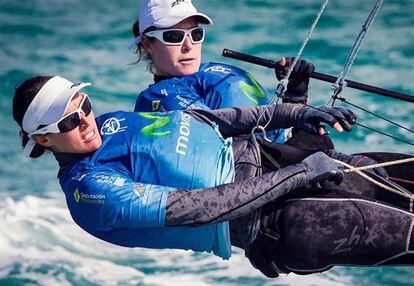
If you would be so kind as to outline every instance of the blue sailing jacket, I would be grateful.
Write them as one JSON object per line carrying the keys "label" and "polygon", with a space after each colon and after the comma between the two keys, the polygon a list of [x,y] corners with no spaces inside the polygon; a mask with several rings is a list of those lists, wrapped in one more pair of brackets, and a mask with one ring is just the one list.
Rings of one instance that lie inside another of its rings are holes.
{"label": "blue sailing jacket", "polygon": [[124,246],[134,247],[187,249],[212,252],[225,259],[229,258],[231,253],[228,222],[192,227],[168,227],[164,226],[165,210],[168,193],[176,188],[191,189],[210,187],[231,182],[234,176],[234,165],[231,144],[231,139],[223,139],[216,127],[205,124],[180,111],[163,113],[135,112],[117,112],[105,114],[96,119],[103,141],[101,147],[92,154],[88,155],[73,163],[59,174],[60,183],[65,194],[70,213],[77,224],[91,234],[108,242]]}
{"label": "blue sailing jacket", "polygon": [[[230,107],[236,107],[258,105],[265,105],[269,103],[273,95],[265,88],[249,73],[241,69],[230,65],[215,63],[205,63],[200,66],[200,71],[191,75],[180,77],[172,77],[151,85],[139,94],[136,100],[135,111],[161,111],[193,109],[216,109]],[[268,137],[276,143],[284,143],[286,139],[285,130],[281,129],[268,132]]]}

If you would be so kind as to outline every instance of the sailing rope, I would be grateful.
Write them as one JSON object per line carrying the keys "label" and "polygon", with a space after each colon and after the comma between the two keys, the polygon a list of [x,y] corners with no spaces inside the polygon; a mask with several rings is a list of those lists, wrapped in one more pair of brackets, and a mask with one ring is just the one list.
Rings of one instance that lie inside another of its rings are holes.
{"label": "sailing rope", "polygon": [[403,179],[394,177],[390,177],[389,175],[388,179],[392,181],[400,182],[408,184],[414,185],[414,181]]}
{"label": "sailing rope", "polygon": [[346,83],[345,79],[359,51],[363,41],[364,40],[369,28],[374,20],[382,4],[383,0],[378,0],[369,15],[366,21],[362,27],[357,37],[344,65],[339,77],[338,77],[336,81],[332,86],[333,92],[332,97],[333,101],[332,102],[332,106],[333,106],[337,95],[341,92]]}
{"label": "sailing rope", "polygon": [[[383,0],[378,0],[368,16],[357,37],[350,52],[349,53],[342,70],[339,76],[336,81],[332,86],[333,92],[331,98],[328,103],[332,102],[332,106],[334,105],[336,98],[352,106],[360,109],[383,120],[388,122],[414,134],[414,131],[408,128],[390,120],[384,117],[374,113],[363,108],[351,103],[344,98],[338,96],[346,85],[345,77],[346,78],[353,63],[367,34],[369,29],[380,9],[383,2]],[[391,135],[381,131],[365,125],[358,123],[355,124],[359,126],[369,130],[383,135],[394,139],[407,144],[414,146],[414,143],[405,140]]]}
{"label": "sailing rope", "polygon": [[296,55],[293,62],[290,66],[285,76],[279,83],[277,87],[274,95],[259,116],[257,120],[256,126],[252,128],[251,133],[253,136],[258,131],[262,132],[263,137],[266,141],[270,141],[266,136],[265,129],[270,122],[271,116],[264,126],[260,126],[260,121],[263,116],[272,103],[273,104],[277,105],[280,97],[283,97],[287,87],[289,80],[291,74],[296,64],[300,58],[302,54],[304,49],[308,42],[315,28],[329,1],[330,0],[324,0],[323,4],[321,5],[320,9],[309,30],[303,41],[301,46]]}
{"label": "sailing rope", "polygon": [[354,107],[372,115],[381,119],[402,129],[403,129],[412,133],[414,133],[414,130],[411,129],[407,127],[397,123],[385,117],[368,110],[364,108],[354,104],[342,97],[337,97],[339,100]]}
{"label": "sailing rope", "polygon": [[[284,96],[289,80],[291,74],[295,66],[299,60],[308,41],[327,5],[329,0],[325,0],[321,7],[306,36],[303,41],[301,46],[297,53],[284,78],[278,84],[275,94],[270,101],[265,107],[259,116],[257,120],[256,126],[252,128],[251,133],[256,146],[258,144],[255,135],[256,132],[261,132],[264,139],[269,141],[266,136],[265,129],[270,122],[271,116],[264,126],[260,126],[260,121],[271,104],[277,105],[280,98]],[[360,49],[362,43],[366,35],[382,4],[383,0],[377,0],[375,5],[359,33],[349,54],[341,72],[335,83],[332,85],[333,93],[331,98],[333,106],[339,94],[346,85],[345,79]],[[414,161],[414,157],[411,158],[387,162],[356,168],[341,161],[335,160],[338,163],[343,165],[348,168],[344,173],[354,172],[376,185],[384,189],[414,201],[414,194],[408,194],[404,192],[385,185],[361,172],[362,170],[366,170],[378,167],[388,166],[406,163]],[[412,130],[397,124],[400,127],[412,132]],[[405,141],[405,143],[412,143]]]}
{"label": "sailing rope", "polygon": [[401,164],[412,162],[414,162],[414,157],[410,158],[409,158],[392,161],[375,164],[363,166],[361,167],[353,167],[353,168],[348,170],[344,170],[345,173],[350,173],[350,172],[366,170],[380,167],[384,167],[389,166]]}
{"label": "sailing rope", "polygon": [[367,129],[385,136],[392,138],[396,140],[407,144],[410,145],[414,146],[414,143],[407,141],[403,139],[397,137],[384,132],[373,128],[363,124],[357,122],[353,124]]}
{"label": "sailing rope", "polygon": [[304,49],[308,42],[316,26],[328,3],[328,0],[325,0],[320,9],[309,30],[303,41],[301,46],[296,55],[293,62],[289,67],[287,74],[285,76],[280,82],[277,87],[275,95],[279,97],[283,96],[286,90],[290,76],[295,66],[299,60],[302,54]]}
{"label": "sailing rope", "polygon": [[377,167],[381,167],[394,165],[407,163],[410,162],[414,162],[414,157],[410,158],[392,161],[381,163],[369,165],[361,167],[357,167],[357,168],[353,166],[338,160],[333,160],[336,162],[348,168],[348,169],[344,170],[344,173],[349,173],[354,172],[367,180],[380,187],[386,190],[407,198],[411,200],[414,200],[414,194],[408,194],[396,189],[390,187],[385,185],[370,177],[362,172],[360,171],[365,170],[372,169]]}

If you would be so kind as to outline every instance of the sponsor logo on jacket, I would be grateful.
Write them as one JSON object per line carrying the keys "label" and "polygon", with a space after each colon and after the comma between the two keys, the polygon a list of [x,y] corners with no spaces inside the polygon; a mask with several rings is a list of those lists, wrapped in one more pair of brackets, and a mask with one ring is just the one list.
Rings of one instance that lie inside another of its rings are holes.
{"label": "sponsor logo on jacket", "polygon": [[87,194],[79,191],[79,189],[76,189],[73,194],[76,203],[97,204],[104,204],[105,202],[105,198],[106,198],[104,194]]}
{"label": "sponsor logo on jacket", "polygon": [[179,131],[180,136],[178,137],[177,142],[176,148],[176,152],[180,155],[186,156],[187,148],[187,143],[189,139],[188,138],[190,134],[190,115],[183,113],[181,113],[181,117]]}
{"label": "sponsor logo on jacket", "polygon": [[241,80],[239,82],[239,87],[241,91],[250,101],[256,105],[260,104],[258,103],[261,98],[262,100],[266,98],[266,95],[264,91],[259,85],[259,84],[255,78],[249,73],[246,74],[247,78],[247,82],[245,82]]}
{"label": "sponsor logo on jacket", "polygon": [[114,117],[110,118],[108,118],[102,125],[100,131],[101,134],[104,135],[111,135],[116,133],[126,131],[124,130],[128,128],[125,126],[121,126],[121,122],[125,120],[125,118],[121,119],[118,119]]}
{"label": "sponsor logo on jacket", "polygon": [[158,137],[161,136],[165,136],[171,134],[172,132],[168,130],[166,131],[158,131],[164,127],[169,125],[171,121],[171,119],[169,115],[165,116],[166,115],[158,112],[150,113],[152,112],[140,112],[137,114],[142,117],[153,121],[152,123],[148,125],[141,129],[140,133],[148,137],[154,136]]}
{"label": "sponsor logo on jacket", "polygon": [[94,178],[97,183],[106,184],[110,184],[118,186],[123,186],[126,180],[126,179],[121,177],[115,176],[103,175],[99,174],[95,174],[91,177]]}
{"label": "sponsor logo on jacket", "polygon": [[231,69],[223,67],[224,66],[217,65],[216,66],[212,66],[205,69],[204,72],[215,72],[220,73],[227,74],[231,73]]}
{"label": "sponsor logo on jacket", "polygon": [[[137,113],[144,118],[154,121],[149,125],[146,126],[139,131],[145,136],[157,136],[155,137],[166,136],[172,134],[172,130],[165,130],[164,126],[165,127],[171,123],[171,119],[169,115],[158,113],[142,112]],[[190,132],[190,120],[191,116],[182,112],[181,112],[180,116],[179,135],[177,141],[175,150],[177,154],[184,156],[187,154],[188,143]],[[161,129],[165,131],[161,131]]]}
{"label": "sponsor logo on jacket", "polygon": [[157,111],[160,107],[160,100],[153,100],[152,103],[152,111]]}

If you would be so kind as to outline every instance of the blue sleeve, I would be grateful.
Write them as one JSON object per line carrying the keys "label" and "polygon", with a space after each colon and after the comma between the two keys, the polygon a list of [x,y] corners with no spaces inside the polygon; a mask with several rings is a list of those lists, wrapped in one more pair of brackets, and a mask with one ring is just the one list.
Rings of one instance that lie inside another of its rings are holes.
{"label": "blue sleeve", "polygon": [[72,177],[65,191],[69,208],[73,218],[80,226],[91,231],[103,231],[118,228],[159,227],[164,226],[165,210],[168,194],[173,188],[156,185],[146,184],[133,182],[129,176],[110,168],[102,168],[87,173],[77,180]]}

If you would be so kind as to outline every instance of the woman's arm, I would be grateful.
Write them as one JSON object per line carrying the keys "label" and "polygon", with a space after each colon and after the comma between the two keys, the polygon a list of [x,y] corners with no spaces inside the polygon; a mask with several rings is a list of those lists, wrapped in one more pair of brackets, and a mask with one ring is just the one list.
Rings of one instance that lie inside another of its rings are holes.
{"label": "woman's arm", "polygon": [[114,169],[106,167],[95,168],[80,176],[70,174],[70,179],[63,183],[69,209],[75,221],[81,226],[90,232],[103,231],[120,228],[156,227],[171,226],[193,226],[214,223],[233,219],[244,215],[296,189],[316,180],[327,179],[334,177],[335,170],[338,171],[336,164],[328,157],[322,153],[316,153],[302,162],[259,177],[254,177],[238,182],[211,187],[191,190],[184,190],[170,187],[137,182],[133,182],[129,176]]}
{"label": "woman's arm", "polygon": [[247,214],[262,206],[268,202],[272,201],[286,194],[295,189],[306,185],[309,181],[308,173],[304,164],[297,164],[265,175],[261,177],[254,177],[242,181],[209,188],[196,189],[191,191],[185,190],[177,190],[171,191],[168,195],[166,210],[165,223],[166,226],[192,226],[219,222],[234,219]]}
{"label": "woman's arm", "polygon": [[313,134],[321,133],[323,130],[319,129],[323,123],[328,124],[341,133],[344,128],[347,132],[351,130],[351,124],[354,124],[356,120],[356,115],[346,108],[325,106],[313,107],[296,104],[285,103],[276,105],[243,107],[237,108],[229,108],[214,110],[192,110],[184,111],[205,122],[214,122],[218,124],[220,131],[224,137],[232,137],[244,134],[248,134],[256,125],[265,126],[266,130],[270,130],[282,128],[297,127]]}
{"label": "woman's arm", "polygon": [[322,152],[318,152],[308,157],[300,163],[264,175],[260,177],[249,178],[240,182],[232,183],[211,188],[193,190],[189,192],[181,190],[170,192],[168,196],[166,211],[165,224],[169,226],[186,225],[194,225],[219,222],[221,221],[230,220],[243,216],[264,205],[300,187],[322,181],[327,180],[334,180],[337,185],[343,180],[343,174],[340,170],[340,165],[335,162]]}
{"label": "woman's arm", "polygon": [[296,126],[301,111],[304,107],[303,105],[293,104],[280,104],[276,106],[271,104],[268,108],[264,106],[236,107],[213,110],[191,110],[183,111],[200,120],[211,124],[213,122],[217,124],[221,133],[225,138],[237,136],[243,134],[247,134],[251,132],[252,128],[256,126],[259,117],[263,112],[263,115],[260,119],[259,123],[262,127],[268,122],[270,122],[266,128],[266,130],[271,130],[281,128],[286,128]]}
{"label": "woman's arm", "polygon": [[273,200],[297,188],[306,185],[309,181],[306,164],[300,163],[260,177],[250,178],[238,183],[231,183],[214,187],[186,190],[157,185],[133,182],[128,176],[111,168],[101,168],[90,171],[80,180],[71,178],[69,186],[65,190],[69,208],[73,217],[77,223],[89,230],[96,231],[104,231],[116,228],[154,227],[171,226],[193,226],[229,220],[244,215]]}

